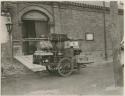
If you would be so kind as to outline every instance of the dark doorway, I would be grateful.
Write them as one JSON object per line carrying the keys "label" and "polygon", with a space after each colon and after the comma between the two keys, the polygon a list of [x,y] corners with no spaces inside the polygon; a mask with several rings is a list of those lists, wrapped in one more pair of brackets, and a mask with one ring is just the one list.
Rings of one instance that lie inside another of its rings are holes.
{"label": "dark doorway", "polygon": [[[31,20],[23,20],[23,37],[24,39],[39,38],[41,34],[42,35],[48,36],[49,32],[48,22],[46,21]],[[28,40],[29,41],[24,41],[23,44],[23,51],[24,55],[29,55],[34,53],[34,52],[37,48],[36,49],[36,44],[37,42],[36,41]]]}
{"label": "dark doorway", "polygon": [[[36,38],[35,26],[35,22],[31,20],[26,20],[24,21],[23,22],[24,29],[23,32],[23,38]],[[24,55],[29,55],[33,53],[36,49],[36,45],[35,42],[26,41],[24,42],[23,43],[23,49]]]}
{"label": "dark doorway", "polygon": [[48,36],[49,32],[48,22],[46,21],[35,21],[35,25],[36,37],[39,38],[41,36],[39,35],[44,35],[46,38]]}
{"label": "dark doorway", "polygon": [[35,38],[36,37],[35,26],[35,21],[29,20],[24,20],[23,23],[25,30],[24,32],[23,30],[23,38]]}

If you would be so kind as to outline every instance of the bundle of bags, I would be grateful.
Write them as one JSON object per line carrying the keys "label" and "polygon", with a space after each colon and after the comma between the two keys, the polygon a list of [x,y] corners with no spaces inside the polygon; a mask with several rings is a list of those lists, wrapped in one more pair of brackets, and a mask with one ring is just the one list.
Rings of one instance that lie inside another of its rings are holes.
{"label": "bundle of bags", "polygon": [[52,49],[53,48],[51,42],[49,41],[43,41],[45,40],[38,42],[37,46],[37,50],[50,49]]}
{"label": "bundle of bags", "polygon": [[71,47],[75,48],[79,48],[79,46],[78,41],[66,41],[65,44],[65,48],[70,48]]}

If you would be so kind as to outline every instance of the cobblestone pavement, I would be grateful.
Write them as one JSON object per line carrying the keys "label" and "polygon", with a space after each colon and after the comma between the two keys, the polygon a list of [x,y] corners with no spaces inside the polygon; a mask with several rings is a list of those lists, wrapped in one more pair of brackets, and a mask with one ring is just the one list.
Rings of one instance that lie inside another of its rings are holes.
{"label": "cobblestone pavement", "polygon": [[112,95],[122,96],[123,93],[122,89],[124,88],[115,88],[114,86],[113,69],[111,61],[110,63],[108,62],[109,63],[97,64],[92,64],[88,65],[88,67],[82,69],[80,73],[76,72],[74,72],[71,76],[67,77],[60,77],[56,75],[51,75],[46,72],[41,72],[28,74],[22,75],[17,75],[5,78],[2,78],[2,87],[1,89],[2,95],[13,95],[11,96],[17,95],[26,96],[30,95],[37,96],[54,95],[52,96],[58,95],[56,96],[63,95],[83,95],[87,95],[94,96],[92,95],[99,96],[103,96],[107,95],[111,96]]}

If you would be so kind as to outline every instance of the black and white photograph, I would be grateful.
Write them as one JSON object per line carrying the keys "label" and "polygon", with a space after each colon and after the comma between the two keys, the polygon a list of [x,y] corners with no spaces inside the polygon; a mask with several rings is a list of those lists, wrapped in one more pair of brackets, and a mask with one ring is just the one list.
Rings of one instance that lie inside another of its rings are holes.
{"label": "black and white photograph", "polygon": [[0,1],[1,15],[0,21],[1,51],[1,96],[124,96],[124,3],[122,0],[106,1],[97,0],[93,1],[76,0],[60,1],[62,0],[54,1],[32,1],[21,1],[15,0],[11,1],[6,1],[2,0],[4,1]]}

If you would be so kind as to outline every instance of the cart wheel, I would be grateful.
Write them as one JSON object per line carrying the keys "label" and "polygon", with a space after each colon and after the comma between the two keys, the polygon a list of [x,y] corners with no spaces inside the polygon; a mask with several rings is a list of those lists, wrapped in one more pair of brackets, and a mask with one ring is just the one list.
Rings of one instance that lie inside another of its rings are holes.
{"label": "cart wheel", "polygon": [[73,69],[73,64],[71,59],[69,58],[62,58],[59,62],[58,66],[57,67],[57,68],[59,75],[64,76],[68,76],[72,73]]}
{"label": "cart wheel", "polygon": [[48,66],[50,65],[46,66],[46,70],[50,73],[54,73],[56,70],[56,68],[52,66]]}

